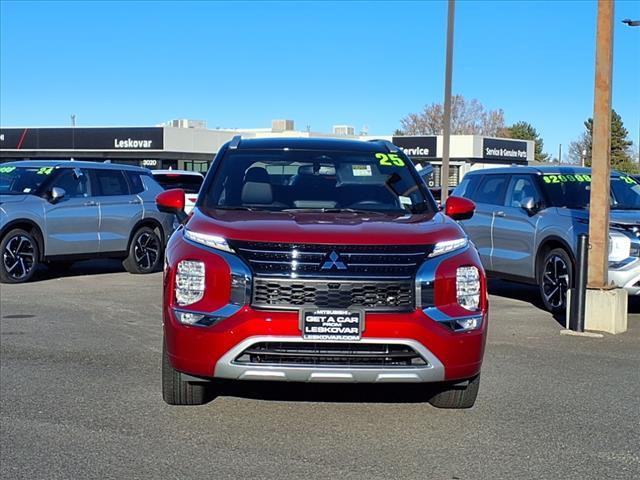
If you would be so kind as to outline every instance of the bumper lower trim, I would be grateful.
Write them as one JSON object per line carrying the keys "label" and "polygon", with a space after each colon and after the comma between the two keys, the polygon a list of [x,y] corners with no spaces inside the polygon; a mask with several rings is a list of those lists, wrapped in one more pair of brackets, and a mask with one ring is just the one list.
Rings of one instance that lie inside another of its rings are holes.
{"label": "bumper lower trim", "polygon": [[277,381],[347,383],[384,383],[435,382],[443,381],[445,372],[443,363],[424,346],[415,340],[394,338],[363,338],[359,343],[371,344],[390,343],[410,346],[428,362],[427,366],[383,368],[372,367],[300,366],[266,365],[254,364],[240,364],[233,361],[248,348],[257,343],[264,342],[298,342],[303,341],[300,337],[284,336],[257,336],[248,338],[238,344],[223,355],[217,363],[214,370],[214,377],[221,378],[243,380],[260,380]]}

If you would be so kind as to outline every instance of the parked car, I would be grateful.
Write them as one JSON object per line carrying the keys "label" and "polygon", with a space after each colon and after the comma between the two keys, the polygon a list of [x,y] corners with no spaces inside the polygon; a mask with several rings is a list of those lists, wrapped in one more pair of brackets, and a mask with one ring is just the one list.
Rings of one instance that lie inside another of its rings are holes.
{"label": "parked car", "polygon": [[204,176],[199,172],[184,170],[177,170],[165,169],[163,170],[153,170],[151,171],[154,178],[165,190],[179,188],[185,191],[185,196],[186,200],[185,207],[185,213],[190,214],[197,200],[198,193],[204,180]]}
{"label": "parked car", "polygon": [[[563,311],[566,307],[566,291],[573,286],[578,235],[588,231],[591,173],[590,169],[577,167],[509,167],[468,172],[453,194],[472,199],[477,207],[474,218],[460,222],[463,228],[477,247],[486,271],[499,277],[537,284],[545,307],[551,311]],[[640,185],[630,176],[614,172],[611,176],[611,189],[609,281],[627,290],[630,295],[640,295]]]}
{"label": "parked car", "polygon": [[[467,219],[473,214],[473,202],[451,197],[446,206],[448,217],[441,213],[408,158],[390,142],[325,139],[234,139],[221,148],[205,181],[192,216],[170,239],[166,252],[163,311],[164,341],[162,380],[164,401],[173,405],[200,404],[207,400],[217,379],[319,382],[435,382],[440,389],[430,402],[438,407],[465,408],[473,406],[478,391],[487,327],[488,309],[484,273],[477,253],[453,219]],[[185,205],[183,190],[168,190],[156,198],[160,210],[175,213]]]}
{"label": "parked car", "polygon": [[91,258],[98,256],[124,258],[123,266],[131,273],[147,273],[155,271],[162,265],[163,251],[166,240],[174,228],[175,216],[158,211],[155,204],[155,196],[163,191],[147,169],[123,165],[92,162],[52,161],[20,161],[0,164],[0,250],[2,254],[0,265],[0,281],[7,283],[26,282],[32,278],[39,263],[68,264],[76,260]]}

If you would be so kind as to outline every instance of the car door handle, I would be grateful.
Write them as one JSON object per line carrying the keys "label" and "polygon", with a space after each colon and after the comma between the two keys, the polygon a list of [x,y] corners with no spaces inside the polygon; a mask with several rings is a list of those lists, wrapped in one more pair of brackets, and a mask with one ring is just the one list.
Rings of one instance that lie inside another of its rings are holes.
{"label": "car door handle", "polygon": [[93,201],[88,201],[84,203],[84,206],[96,206],[98,205],[97,202]]}
{"label": "car door handle", "polygon": [[127,203],[132,204],[140,204],[143,203],[139,200],[131,200]]}
{"label": "car door handle", "polygon": [[500,217],[505,217],[505,212],[503,211],[497,211],[496,213],[495,211],[495,216]]}

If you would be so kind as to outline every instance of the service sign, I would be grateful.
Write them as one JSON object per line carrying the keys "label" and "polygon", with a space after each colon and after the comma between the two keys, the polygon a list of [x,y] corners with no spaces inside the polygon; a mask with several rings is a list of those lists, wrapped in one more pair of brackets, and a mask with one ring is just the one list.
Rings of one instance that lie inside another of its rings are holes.
{"label": "service sign", "polygon": [[523,141],[502,139],[487,138],[483,138],[483,158],[487,159],[520,162],[527,162],[527,142]]}
{"label": "service sign", "polygon": [[421,157],[432,158],[436,158],[437,140],[437,136],[394,136],[392,139],[392,143],[402,149],[405,154],[411,158],[417,158]]}
{"label": "service sign", "polygon": [[0,149],[7,150],[163,150],[163,129],[159,127],[133,127],[95,128],[70,127],[68,128],[8,128],[0,129]]}

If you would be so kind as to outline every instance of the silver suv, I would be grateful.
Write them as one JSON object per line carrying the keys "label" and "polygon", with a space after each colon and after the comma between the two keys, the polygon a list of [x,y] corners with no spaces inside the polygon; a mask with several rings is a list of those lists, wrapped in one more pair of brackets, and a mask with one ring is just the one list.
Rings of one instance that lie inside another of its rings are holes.
{"label": "silver suv", "polygon": [[[578,234],[588,232],[588,210],[590,198],[591,170],[586,168],[572,167],[513,167],[479,170],[468,173],[453,194],[473,199],[477,207],[473,218],[459,222],[478,249],[485,270],[495,276],[538,285],[544,305],[551,311],[563,311],[566,307],[566,291],[573,283]],[[615,172],[611,172],[609,281],[627,290],[630,295],[640,295],[640,186],[634,178]]]}
{"label": "silver suv", "polygon": [[21,161],[0,164],[0,250],[2,254],[0,265],[0,280],[4,283],[20,283],[31,279],[39,263],[63,265],[78,260],[100,256],[122,258],[124,267],[131,273],[150,273],[162,266],[163,248],[175,225],[175,216],[157,211],[154,197],[163,191],[148,170],[131,166],[92,162],[58,161]]}

